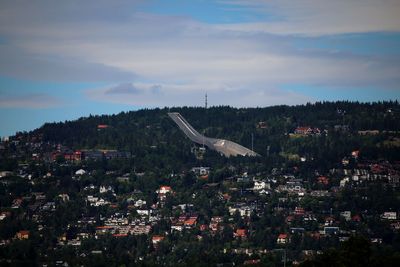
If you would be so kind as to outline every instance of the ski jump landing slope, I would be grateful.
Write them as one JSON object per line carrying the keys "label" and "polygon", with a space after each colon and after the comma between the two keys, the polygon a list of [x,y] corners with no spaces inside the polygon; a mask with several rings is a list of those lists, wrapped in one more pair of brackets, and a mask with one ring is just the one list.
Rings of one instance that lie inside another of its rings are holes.
{"label": "ski jump landing slope", "polygon": [[211,138],[205,136],[197,132],[184,118],[181,114],[177,113],[167,113],[170,117],[178,126],[190,140],[200,145],[204,145],[213,150],[215,150],[220,153],[227,157],[240,155],[243,156],[259,156],[258,154],[251,150],[238,144],[228,140]]}

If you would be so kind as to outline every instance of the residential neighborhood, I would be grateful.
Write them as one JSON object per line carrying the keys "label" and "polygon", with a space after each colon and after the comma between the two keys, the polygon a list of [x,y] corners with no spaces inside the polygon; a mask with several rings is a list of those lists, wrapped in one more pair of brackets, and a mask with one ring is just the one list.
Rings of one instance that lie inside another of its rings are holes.
{"label": "residential neighborhood", "polygon": [[[166,261],[173,262],[184,259],[185,264],[191,260],[206,256],[221,266],[243,265],[272,266],[297,266],[324,255],[329,249],[347,246],[348,242],[364,242],[370,246],[394,248],[399,245],[400,217],[399,193],[400,181],[400,161],[370,157],[366,148],[352,147],[328,164],[329,168],[321,168],[310,155],[304,154],[307,160],[289,156],[289,149],[274,155],[275,162],[265,163],[258,159],[226,159],[207,150],[204,159],[196,159],[196,155],[190,154],[178,164],[179,168],[159,167],[166,163],[158,161],[157,154],[165,143],[154,148],[149,144],[151,164],[139,166],[140,159],[129,150],[82,149],[51,141],[45,141],[42,134],[30,133],[13,136],[1,142],[2,165],[0,183],[0,254],[3,262],[17,260],[22,262],[32,259],[44,266],[64,266],[114,264],[118,262],[129,262],[141,266],[160,266]],[[288,142],[318,141],[329,136],[329,131],[318,132],[311,127],[304,130],[294,128],[297,137],[288,136]],[[113,127],[96,127],[100,136]],[[209,161],[206,157],[216,157],[215,161]],[[255,128],[261,132],[267,129]]]}

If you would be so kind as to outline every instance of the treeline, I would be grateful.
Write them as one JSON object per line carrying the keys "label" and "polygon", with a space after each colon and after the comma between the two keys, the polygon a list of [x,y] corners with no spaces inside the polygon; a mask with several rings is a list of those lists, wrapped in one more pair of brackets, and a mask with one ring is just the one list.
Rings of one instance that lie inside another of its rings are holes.
{"label": "treeline", "polygon": [[[400,136],[395,132],[400,130],[400,104],[396,102],[359,103],[355,102],[324,102],[295,106],[277,106],[262,108],[234,108],[225,106],[213,107],[207,109],[195,107],[145,109],[136,111],[124,112],[114,115],[91,116],[73,121],[46,124],[28,135],[41,135],[43,140],[62,144],[73,149],[116,149],[131,152],[140,165],[148,165],[166,167],[187,163],[192,164],[197,160],[191,150],[194,145],[184,135],[168,116],[167,112],[180,112],[195,129],[209,137],[229,139],[251,149],[253,136],[255,151],[261,154],[264,162],[279,161],[281,156],[289,155],[305,156],[318,160],[319,165],[325,166],[332,162],[336,162],[354,150],[362,150],[365,156],[372,159],[384,158],[391,160],[399,159],[398,146],[382,145],[388,139]],[[298,126],[308,126],[321,129],[322,133],[320,137],[310,136],[296,139],[289,136]],[[227,161],[215,153],[208,151],[206,157],[224,165]],[[378,130],[381,134],[361,136],[357,133],[364,130]],[[107,125],[107,128],[98,128],[98,125]]]}

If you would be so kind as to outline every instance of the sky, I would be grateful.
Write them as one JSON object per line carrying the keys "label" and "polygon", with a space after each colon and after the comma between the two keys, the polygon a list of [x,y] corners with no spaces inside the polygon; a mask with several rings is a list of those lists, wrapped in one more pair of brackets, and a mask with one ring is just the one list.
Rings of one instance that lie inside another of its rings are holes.
{"label": "sky", "polygon": [[261,107],[284,104],[293,105],[325,101],[347,100],[364,102],[400,99],[400,0],[394,0],[163,0],[74,0],[64,1],[42,0],[0,0],[0,136],[12,135],[17,131],[30,131],[48,122],[64,121],[97,114],[111,114],[144,108],[182,106],[203,106],[206,92],[209,106],[228,105],[236,107]]}

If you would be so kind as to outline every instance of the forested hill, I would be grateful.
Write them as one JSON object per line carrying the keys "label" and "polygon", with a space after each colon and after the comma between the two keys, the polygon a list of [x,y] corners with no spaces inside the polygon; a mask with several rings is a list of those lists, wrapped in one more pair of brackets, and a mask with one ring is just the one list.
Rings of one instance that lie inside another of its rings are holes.
{"label": "forested hill", "polygon": [[[354,149],[361,149],[370,156],[378,158],[384,155],[387,159],[397,159],[397,139],[400,128],[400,104],[396,102],[363,103],[351,102],[327,102],[295,106],[277,106],[261,108],[234,108],[225,106],[208,108],[190,107],[155,109],[146,109],[128,112],[124,112],[114,115],[91,116],[72,121],[56,123],[48,123],[27,135],[41,135],[43,140],[62,144],[73,149],[114,149],[133,152],[137,156],[142,157],[151,153],[160,156],[168,156],[182,158],[188,158],[192,154],[190,150],[193,145],[184,135],[167,115],[168,112],[180,112],[192,126],[205,135],[211,137],[228,139],[247,147],[251,148],[251,136],[254,135],[254,150],[265,158],[290,154],[302,156],[306,155],[314,158],[335,161],[346,155]],[[320,130],[322,134],[295,138],[289,133],[294,133],[297,127],[309,127]],[[377,130],[371,134],[363,134],[358,131]]]}

